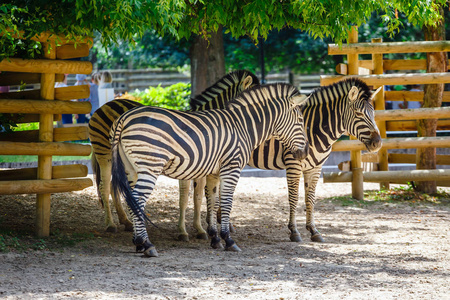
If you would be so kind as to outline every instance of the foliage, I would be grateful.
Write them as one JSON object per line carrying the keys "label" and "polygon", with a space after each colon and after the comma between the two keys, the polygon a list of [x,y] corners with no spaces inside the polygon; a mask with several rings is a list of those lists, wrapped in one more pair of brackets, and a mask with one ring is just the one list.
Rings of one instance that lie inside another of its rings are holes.
{"label": "foliage", "polygon": [[97,69],[132,68],[136,69],[151,68],[161,68],[165,69],[170,68],[182,67],[189,64],[189,42],[185,40],[177,41],[172,37],[158,35],[155,30],[147,30],[141,37],[136,35],[132,45],[126,41],[120,40],[115,44],[105,48],[101,43],[99,37],[95,37],[93,49],[90,54],[91,61],[97,65]]}
{"label": "foliage", "polygon": [[437,4],[445,4],[447,0],[427,1],[405,1],[341,0],[337,6],[335,1],[325,0],[319,1],[315,0],[293,1],[272,1],[256,0],[248,2],[244,2],[237,0],[220,0],[216,1],[189,1],[183,19],[180,23],[180,28],[179,32],[181,36],[192,28],[197,28],[199,23],[202,33],[206,36],[208,31],[216,31],[222,24],[234,38],[247,35],[255,42],[259,36],[266,38],[271,29],[281,30],[286,27],[303,30],[314,38],[331,37],[335,42],[340,43],[346,39],[348,29],[353,25],[360,26],[369,19],[373,11],[379,11],[383,13],[383,21],[386,25],[389,33],[394,33],[402,23],[397,17],[399,11],[405,13],[409,22],[416,26],[433,24],[440,18],[437,9]]}
{"label": "foliage", "polygon": [[[16,48],[13,37],[21,35],[29,39],[44,32],[49,32],[76,40],[74,37],[93,36],[94,32],[101,32],[101,40],[105,45],[113,43],[120,39],[132,41],[135,34],[142,35],[147,28],[155,28],[160,34],[168,32],[176,36],[176,27],[181,17],[183,4],[179,1],[166,1],[112,0],[108,1],[98,0],[69,0],[59,1],[37,0],[4,0],[0,10],[0,29],[3,34],[2,44],[10,45],[7,55],[0,56],[0,60],[11,55],[16,55]],[[7,28],[11,32],[6,32]]]}
{"label": "foliage", "polygon": [[[342,61],[342,56],[331,56],[327,54],[327,44],[332,42],[331,38],[315,39],[305,31],[288,27],[279,30],[271,30],[263,44],[255,45],[254,41],[248,36],[242,36],[234,39],[230,33],[224,35],[225,59],[227,70],[246,69],[254,71],[260,71],[259,57],[260,53],[260,47],[264,47],[265,55],[265,67],[267,72],[277,72],[289,70],[298,73],[333,73],[335,65]],[[91,59],[97,59],[98,68],[126,68],[132,65],[133,68],[176,68],[189,64],[189,50],[190,42],[184,40],[178,41],[168,36],[164,37],[158,36],[155,30],[146,32],[142,38],[137,38],[135,47],[124,41],[105,50],[97,38],[93,48],[96,53]],[[423,40],[422,28],[414,25],[410,22],[404,13],[398,13],[398,19],[401,24],[398,30],[393,34],[388,33],[388,28],[383,19],[384,13],[373,12],[367,22],[359,26],[359,41],[364,42],[370,42],[372,38],[381,38],[386,42]],[[384,54],[387,59],[406,59],[425,58],[425,53],[405,53],[401,54]],[[370,55],[362,55],[360,59],[370,59]],[[450,12],[446,10],[446,18],[450,18]],[[450,27],[447,27],[448,35],[450,35]]]}
{"label": "foliage", "polygon": [[[225,0],[210,1],[198,0],[157,0],[153,1],[131,0],[69,0],[59,1],[37,0],[3,0],[0,9],[0,29],[3,35],[0,41],[0,60],[16,55],[22,50],[32,57],[40,53],[39,45],[31,41],[31,37],[45,32],[49,32],[71,38],[87,36],[92,37],[95,31],[101,33],[101,43],[107,46],[122,40],[133,42],[136,37],[142,37],[147,30],[153,29],[163,36],[169,34],[177,38],[188,38],[193,34],[201,34],[207,37],[209,32],[216,32],[221,25],[235,38],[248,35],[256,44],[259,36],[266,38],[271,30],[280,30],[287,27],[302,30],[314,38],[328,37],[338,43],[346,39],[348,29],[353,25],[360,26],[369,20],[373,10],[381,13],[388,32],[393,34],[403,23],[397,16],[402,11],[413,26],[433,25],[440,18],[436,8],[438,4],[445,4],[447,0],[417,0],[412,3],[408,1],[341,0],[337,6],[335,1],[326,0],[282,1],[255,0],[251,1]],[[26,38],[24,44],[15,40],[14,36],[22,36]]]}
{"label": "foliage", "polygon": [[332,41],[327,38],[323,39],[314,39],[305,32],[297,29],[290,28],[286,28],[280,31],[271,31],[265,41],[255,46],[251,39],[247,37],[242,37],[238,39],[234,39],[229,35],[225,35],[224,40],[227,69],[239,69],[260,70],[259,60],[260,52],[260,47],[264,47],[265,65],[266,72],[279,72],[289,70],[298,73],[327,72],[334,72],[334,57],[327,55],[327,44]]}
{"label": "foliage", "polygon": [[185,110],[189,108],[190,92],[190,83],[178,83],[164,88],[159,85],[158,87],[150,87],[146,90],[142,91],[137,90],[130,94],[138,101],[145,105],[156,106],[171,109],[181,110]]}

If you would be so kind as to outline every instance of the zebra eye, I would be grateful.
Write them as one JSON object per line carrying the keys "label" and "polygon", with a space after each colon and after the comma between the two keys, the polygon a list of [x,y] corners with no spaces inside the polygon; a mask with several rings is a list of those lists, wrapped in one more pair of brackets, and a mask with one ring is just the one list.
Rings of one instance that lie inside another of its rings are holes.
{"label": "zebra eye", "polygon": [[355,115],[358,117],[362,117],[360,118],[364,117],[364,113],[360,111],[355,111]]}

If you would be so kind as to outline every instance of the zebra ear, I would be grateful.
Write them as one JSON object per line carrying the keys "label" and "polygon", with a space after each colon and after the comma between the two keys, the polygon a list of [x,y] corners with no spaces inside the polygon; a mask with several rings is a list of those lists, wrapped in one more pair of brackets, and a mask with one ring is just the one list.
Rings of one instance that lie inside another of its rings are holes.
{"label": "zebra ear", "polygon": [[291,98],[291,102],[295,105],[299,105],[305,102],[309,97],[310,96],[299,94],[297,95],[296,95]]}
{"label": "zebra ear", "polygon": [[372,92],[371,96],[370,97],[370,101],[373,101],[374,98],[377,94],[383,87],[384,86],[380,86],[376,91]]}
{"label": "zebra ear", "polygon": [[251,87],[251,86],[253,82],[253,80],[251,76],[247,76],[244,80],[242,84],[243,86],[243,90],[245,90]]}
{"label": "zebra ear", "polygon": [[352,86],[352,87],[348,93],[348,98],[350,101],[351,102],[355,101],[357,99],[359,91],[357,87],[356,86]]}

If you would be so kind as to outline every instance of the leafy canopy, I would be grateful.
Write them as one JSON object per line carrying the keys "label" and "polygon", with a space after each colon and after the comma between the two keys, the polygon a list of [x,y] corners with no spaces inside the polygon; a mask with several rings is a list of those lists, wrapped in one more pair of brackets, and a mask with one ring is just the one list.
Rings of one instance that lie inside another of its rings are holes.
{"label": "leafy canopy", "polygon": [[101,32],[102,43],[106,46],[121,40],[133,41],[136,35],[140,37],[148,30],[154,29],[160,35],[170,34],[178,39],[188,38],[193,34],[202,34],[207,38],[209,32],[216,32],[221,24],[235,38],[248,35],[256,44],[258,36],[265,38],[272,29],[280,30],[286,27],[303,30],[315,38],[329,37],[339,44],[346,39],[348,29],[353,25],[359,26],[369,19],[373,10],[382,13],[389,32],[394,32],[402,23],[395,15],[399,12],[403,12],[410,23],[416,26],[435,24],[440,17],[436,6],[445,4],[446,0],[338,0],[295,0],[291,1],[277,0],[118,0],[3,0],[0,9],[0,28],[2,36],[0,40],[0,60],[17,54],[21,51],[26,51],[30,57],[39,52],[39,46],[32,42],[17,43],[12,34],[22,32],[25,37],[31,37],[46,32],[64,35],[68,37],[79,36],[93,36],[95,32]]}

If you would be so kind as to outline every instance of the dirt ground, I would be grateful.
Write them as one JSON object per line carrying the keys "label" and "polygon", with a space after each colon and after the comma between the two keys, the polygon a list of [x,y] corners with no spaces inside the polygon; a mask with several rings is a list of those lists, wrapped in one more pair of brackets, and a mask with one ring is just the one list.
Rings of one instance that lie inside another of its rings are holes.
{"label": "dirt ground", "polygon": [[[83,238],[75,246],[46,250],[11,251],[0,254],[0,299],[142,299],[379,299],[450,299],[450,205],[416,202],[361,204],[348,205],[343,202],[328,200],[323,198],[351,194],[351,184],[319,184],[317,191],[316,224],[326,240],[323,244],[312,243],[304,227],[304,204],[299,208],[298,221],[304,243],[290,243],[287,226],[288,208],[285,178],[241,178],[235,196],[232,219],[237,231],[233,237],[243,252],[233,253],[211,249],[207,241],[195,239],[195,231],[192,226],[192,202],[187,210],[188,229],[192,239],[188,242],[177,241],[178,193],[178,181],[160,177],[151,201],[147,202],[147,209],[158,228],[150,227],[149,234],[159,253],[158,258],[145,258],[134,252],[130,232],[106,233],[104,229],[103,212],[99,207],[94,187],[78,192],[53,195],[52,200],[51,230],[53,235],[62,237],[76,233]],[[0,196],[0,225],[2,230],[32,231],[34,226],[35,196]],[[379,184],[365,184],[365,190],[377,189]]]}

